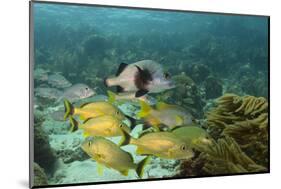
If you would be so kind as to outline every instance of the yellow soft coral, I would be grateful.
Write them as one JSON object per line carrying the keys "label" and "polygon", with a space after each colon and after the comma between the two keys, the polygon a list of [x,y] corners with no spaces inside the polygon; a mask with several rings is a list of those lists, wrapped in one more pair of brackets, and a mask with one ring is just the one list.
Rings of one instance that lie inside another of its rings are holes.
{"label": "yellow soft coral", "polygon": [[205,160],[205,165],[204,163],[203,170],[208,173],[216,175],[217,174],[228,174],[254,172],[262,172],[267,171],[266,167],[256,164],[251,158],[244,153],[234,139],[227,137],[219,139],[211,145],[207,146],[198,146],[198,147],[202,153],[201,153],[199,158]]}
{"label": "yellow soft coral", "polygon": [[255,161],[265,166],[267,165],[268,161],[268,107],[268,103],[266,99],[262,97],[246,96],[240,96],[233,94],[225,94],[225,95],[217,99],[217,107],[208,112],[206,117],[207,119],[207,124],[206,126],[211,135],[216,139],[220,138],[223,136],[228,136],[232,137],[249,156]]}

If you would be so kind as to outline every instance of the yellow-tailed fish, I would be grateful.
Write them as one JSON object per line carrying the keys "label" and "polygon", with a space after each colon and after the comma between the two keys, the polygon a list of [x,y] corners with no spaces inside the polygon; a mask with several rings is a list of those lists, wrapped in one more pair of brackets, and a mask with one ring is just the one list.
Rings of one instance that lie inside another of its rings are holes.
{"label": "yellow-tailed fish", "polygon": [[[137,164],[135,163],[131,154],[125,151],[118,146],[114,143],[102,137],[96,137],[92,138],[90,137],[85,140],[82,145],[82,149],[93,159],[99,164],[106,166],[106,167],[114,169],[118,171],[123,175],[126,176],[128,175],[128,171],[131,169],[135,170],[137,174],[140,178],[142,178],[144,170],[145,165],[149,162],[149,156],[145,158]],[[98,166],[98,172],[100,173],[102,172],[101,167],[102,166]]]}
{"label": "yellow-tailed fish", "polygon": [[103,115],[105,116],[99,116],[94,118],[90,118],[84,121],[83,124],[79,124],[73,117],[70,117],[71,129],[72,132],[77,130],[79,128],[83,130],[84,136],[85,137],[94,136],[111,137],[120,136],[124,136],[124,132],[130,133],[131,129],[121,120],[116,118],[116,117],[108,115]]}
{"label": "yellow-tailed fish", "polygon": [[64,119],[66,120],[71,114],[71,116],[76,115],[80,116],[81,121],[82,120],[86,120],[86,119],[100,116],[105,115],[111,115],[116,117],[117,118],[122,120],[126,118],[125,117],[123,113],[116,107],[108,102],[103,101],[99,102],[95,102],[89,103],[84,104],[79,107],[74,107],[68,100],[64,100],[65,112]]}
{"label": "yellow-tailed fish", "polygon": [[156,109],[152,108],[150,105],[145,102],[141,101],[140,104],[141,105],[141,109],[138,115],[139,118],[143,118],[148,123],[156,128],[160,125],[164,125],[169,127],[171,129],[177,126],[192,124],[195,120],[191,114],[181,107],[177,105],[173,105],[167,104],[163,102],[158,102],[156,105]]}
{"label": "yellow-tailed fish", "polygon": [[177,127],[172,130],[172,133],[182,140],[185,141],[186,144],[191,147],[197,149],[197,145],[208,145],[212,144],[212,139],[210,135],[202,128],[198,126],[194,125],[186,125],[188,126]]}
{"label": "yellow-tailed fish", "polygon": [[125,145],[129,144],[136,145],[137,149],[136,153],[140,155],[152,155],[165,159],[189,159],[193,157],[193,151],[187,146],[185,142],[177,137],[177,136],[170,132],[152,132],[148,133],[145,133],[138,138],[139,139],[133,138],[127,133],[124,133],[124,134],[126,138],[121,145]]}
{"label": "yellow-tailed fish", "polygon": [[144,95],[148,93],[158,93],[175,87],[173,82],[167,73],[164,73],[162,66],[158,63],[152,60],[144,60],[129,64],[121,63],[119,67],[115,77],[107,78],[104,81],[105,85],[109,87],[113,86],[117,86],[117,92],[135,92],[135,97],[139,97]]}

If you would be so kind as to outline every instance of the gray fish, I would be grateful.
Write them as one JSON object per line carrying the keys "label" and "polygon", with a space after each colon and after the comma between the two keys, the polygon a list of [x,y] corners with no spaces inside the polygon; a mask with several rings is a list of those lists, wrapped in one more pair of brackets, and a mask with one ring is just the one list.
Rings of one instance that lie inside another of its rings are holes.
{"label": "gray fish", "polygon": [[59,98],[63,95],[63,94],[64,93],[59,90],[55,88],[41,87],[35,89],[35,96],[38,97],[54,100],[58,99]]}
{"label": "gray fish", "polygon": [[59,99],[59,101],[65,98],[72,102],[82,99],[90,97],[96,94],[96,92],[88,86],[85,84],[76,84],[64,90],[63,94],[62,95]]}
{"label": "gray fish", "polygon": [[120,64],[119,68],[117,72],[116,77],[108,78],[105,79],[105,85],[110,87],[111,86],[117,86],[117,92],[135,92],[135,97],[139,97],[144,95],[148,93],[157,93],[176,87],[172,81],[167,73],[164,73],[162,66],[158,63],[152,60],[143,60],[130,64],[126,64],[124,63]]}
{"label": "gray fish", "polygon": [[54,73],[56,74],[49,75],[48,78],[48,85],[49,83],[52,87],[59,88],[66,88],[71,86],[72,85],[65,77],[58,73]]}
{"label": "gray fish", "polygon": [[59,90],[55,88],[41,87],[35,89],[35,96],[38,97],[54,100],[56,100],[56,102],[59,102],[65,98],[72,102],[82,99],[83,99],[87,98],[96,94],[96,92],[88,86],[85,84],[75,84],[68,88],[63,91],[64,90]]}

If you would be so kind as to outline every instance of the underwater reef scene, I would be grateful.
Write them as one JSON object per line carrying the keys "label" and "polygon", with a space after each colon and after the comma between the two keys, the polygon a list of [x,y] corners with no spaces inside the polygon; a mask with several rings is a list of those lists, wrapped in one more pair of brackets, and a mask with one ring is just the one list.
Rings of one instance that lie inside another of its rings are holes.
{"label": "underwater reef scene", "polygon": [[151,10],[38,3],[33,3],[34,33],[34,60],[33,71],[34,93],[33,97],[34,129],[34,156],[33,169],[35,186],[128,180],[167,178],[182,178],[219,175],[228,175],[242,173],[269,172],[268,140],[269,136],[268,35],[268,17]]}

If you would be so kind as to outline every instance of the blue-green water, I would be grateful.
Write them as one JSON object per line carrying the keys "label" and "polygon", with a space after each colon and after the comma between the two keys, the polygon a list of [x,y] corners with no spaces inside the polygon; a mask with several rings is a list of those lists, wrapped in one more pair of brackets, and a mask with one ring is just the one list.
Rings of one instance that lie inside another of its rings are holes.
{"label": "blue-green water", "polygon": [[[120,62],[129,64],[139,61],[148,59],[158,62],[165,72],[169,73],[176,87],[157,93],[147,94],[156,102],[163,101],[170,104],[175,104],[183,108],[197,120],[197,125],[209,132],[207,112],[216,107],[215,99],[227,93],[233,93],[240,96],[250,95],[260,97],[266,101],[268,97],[268,18],[260,16],[244,16],[234,15],[139,9],[115,8],[110,7],[33,3],[34,51],[34,95],[35,127],[40,127],[35,129],[35,161],[44,169],[49,181],[42,184],[68,184],[75,183],[139,179],[132,170],[128,176],[124,176],[115,170],[109,169],[102,176],[97,173],[95,160],[89,160],[89,156],[81,150],[80,145],[84,139],[80,131],[71,133],[68,128],[69,122],[62,119],[64,114],[63,99],[70,98],[75,105],[84,102],[107,101],[107,90],[116,91],[113,87],[109,88],[104,85],[104,78],[116,75]],[[221,174],[215,170],[211,173],[203,170],[204,162],[194,168],[187,166],[188,171],[181,170],[186,161],[178,160],[165,160],[154,156],[152,162],[147,166],[144,178],[153,178],[201,176]],[[239,144],[243,151],[259,165],[266,168],[257,170],[267,170],[267,160],[260,161],[257,157],[260,155],[263,159],[267,159],[267,148],[259,154],[260,148],[248,148],[235,137],[231,136]],[[139,105],[134,102],[115,105],[125,113],[134,117],[139,110]],[[95,92],[92,97],[77,95],[76,91],[90,89]],[[132,147],[123,147],[132,154],[136,162],[141,160],[142,156],[137,156]],[[262,143],[267,146],[267,134],[265,137],[257,136],[249,137],[249,140],[263,138]],[[195,157],[189,161],[188,165],[197,162],[200,152],[195,150]],[[247,168],[246,164],[240,172],[256,172]],[[248,130],[241,130],[241,135],[249,136]],[[137,127],[132,133],[137,134],[142,129]],[[217,140],[220,136],[213,136],[210,131],[210,136]],[[231,171],[222,174],[232,174],[237,172]],[[76,87],[82,83],[84,88]],[[238,124],[227,121],[226,124]],[[225,166],[231,167],[229,161]],[[263,135],[263,131],[255,133]],[[208,126],[203,126],[206,121]],[[235,116],[247,116],[240,114]]]}

